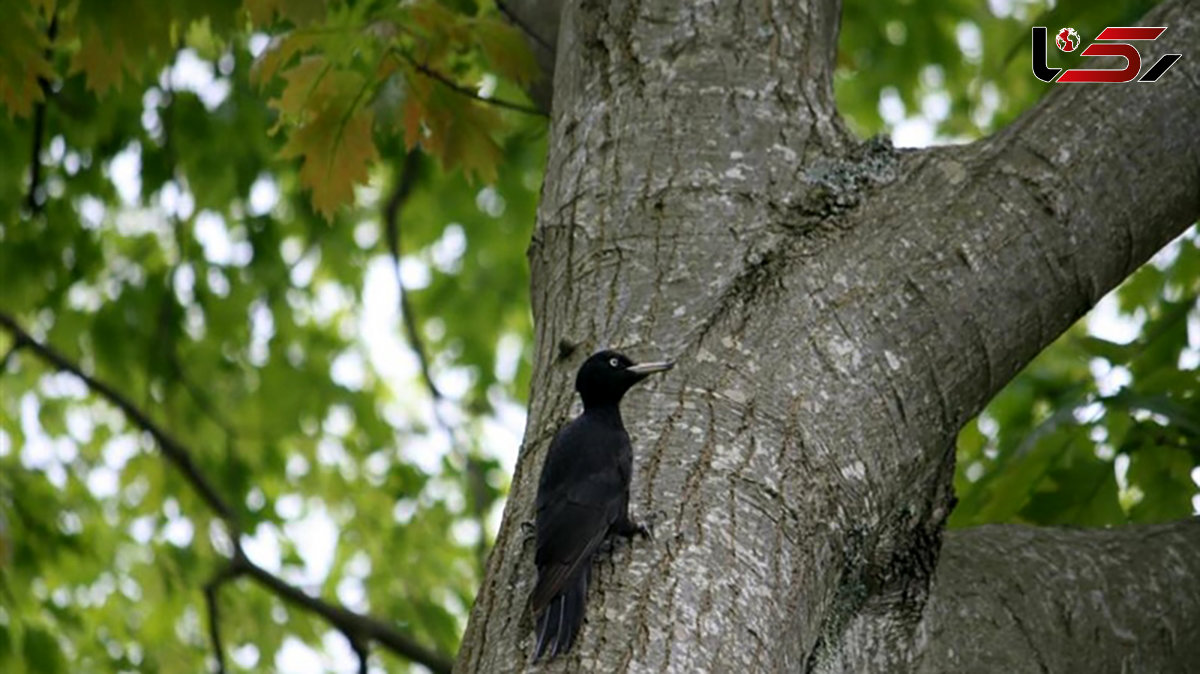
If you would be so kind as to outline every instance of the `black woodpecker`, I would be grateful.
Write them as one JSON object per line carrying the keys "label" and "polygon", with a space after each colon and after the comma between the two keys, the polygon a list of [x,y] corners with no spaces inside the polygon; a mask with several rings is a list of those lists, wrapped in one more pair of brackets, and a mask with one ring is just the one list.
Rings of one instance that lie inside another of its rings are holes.
{"label": "black woodpecker", "polygon": [[587,359],[578,372],[575,387],[582,399],[584,412],[559,431],[551,444],[540,477],[536,501],[536,549],[537,583],[530,597],[530,607],[536,617],[537,640],[534,659],[566,653],[570,649],[581,626],[593,556],[606,537],[615,534],[630,538],[636,534],[648,536],[650,531],[630,518],[628,508],[633,449],[618,407],[625,392],[651,374],[671,369],[673,362],[636,363],[614,351],[600,351]]}

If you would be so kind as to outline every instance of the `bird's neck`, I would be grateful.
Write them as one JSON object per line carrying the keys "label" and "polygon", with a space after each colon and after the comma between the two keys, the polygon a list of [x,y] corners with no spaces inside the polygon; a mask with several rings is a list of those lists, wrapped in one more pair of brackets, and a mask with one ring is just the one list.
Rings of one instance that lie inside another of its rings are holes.
{"label": "bird's neck", "polygon": [[619,427],[623,427],[623,422],[618,403],[590,404],[584,404],[584,416],[595,420],[614,425]]}

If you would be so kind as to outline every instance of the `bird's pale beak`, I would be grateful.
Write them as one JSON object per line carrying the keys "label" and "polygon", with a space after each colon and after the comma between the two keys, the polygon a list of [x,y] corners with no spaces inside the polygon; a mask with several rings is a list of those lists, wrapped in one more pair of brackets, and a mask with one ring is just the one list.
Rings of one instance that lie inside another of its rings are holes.
{"label": "bird's pale beak", "polygon": [[630,372],[641,375],[647,375],[668,370],[674,367],[674,361],[659,361],[657,362],[649,362],[636,364],[628,367],[627,370]]}

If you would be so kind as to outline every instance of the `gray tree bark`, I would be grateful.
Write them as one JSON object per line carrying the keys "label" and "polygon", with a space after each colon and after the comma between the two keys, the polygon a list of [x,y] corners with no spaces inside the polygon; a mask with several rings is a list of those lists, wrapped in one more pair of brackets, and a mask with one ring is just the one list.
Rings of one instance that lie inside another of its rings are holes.
{"label": "gray tree bark", "polygon": [[458,658],[457,672],[503,672],[531,670],[532,626],[525,603],[534,579],[532,546],[518,524],[531,518],[536,478],[551,436],[574,413],[571,379],[581,359],[599,347],[616,346],[640,358],[678,358],[678,369],[626,397],[625,417],[635,443],[634,508],[641,517],[656,516],[656,542],[621,545],[596,568],[581,640],[568,657],[535,667],[540,671],[668,672],[1071,671],[1180,671],[1199,661],[1200,590],[1195,523],[1125,531],[1073,531],[986,527],[941,538],[952,496],[954,434],[1034,355],[1200,213],[1200,57],[1200,2],[1177,0],[1163,4],[1145,23],[1171,27],[1161,40],[1139,47],[1147,60],[1170,50],[1186,56],[1155,85],[1061,85],[1010,128],[972,145],[907,152],[852,138],[836,116],[831,81],[840,8],[836,1],[698,2],[565,2],[556,38],[551,147],[537,229],[530,250],[538,360],[525,440],[500,534]]}

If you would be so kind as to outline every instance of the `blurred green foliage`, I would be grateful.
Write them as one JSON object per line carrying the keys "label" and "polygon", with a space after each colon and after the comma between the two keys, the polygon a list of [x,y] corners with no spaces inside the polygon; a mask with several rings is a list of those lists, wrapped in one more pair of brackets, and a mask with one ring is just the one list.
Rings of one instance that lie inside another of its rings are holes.
{"label": "blurred green foliage", "polygon": [[[418,63],[464,88],[519,102],[531,63],[490,4],[471,1],[410,3],[286,0],[129,2],[111,13],[94,3],[21,0],[0,29],[0,309],[142,407],[195,453],[196,462],[234,505],[264,564],[320,595],[375,614],[447,654],[457,647],[506,486],[515,440],[497,431],[527,399],[531,343],[526,252],[547,144],[544,118],[483,104],[420,72]],[[59,375],[0,336],[0,672],[198,672],[209,654],[201,589],[222,560],[213,515],[146,436],[70,376]],[[1136,326],[1129,344],[1101,340],[1080,323],[1012,382],[960,437],[957,525],[1002,521],[1098,525],[1174,518],[1190,514],[1200,442],[1196,365],[1200,334],[1200,253],[1193,238],[1180,242],[1115,292],[1115,313]],[[1028,25],[1070,23],[1086,38],[1104,25],[1133,22],[1146,2],[1060,2],[1046,19],[1042,3],[912,0],[884,5],[846,1],[836,91],[845,117],[864,136],[918,122],[937,140],[972,139],[1006,124],[1049,88],[1028,75]],[[243,580],[221,590],[222,626],[234,671],[269,670],[289,638],[322,650],[328,626]],[[383,212],[413,149],[412,188],[399,213],[401,275],[436,378],[448,397],[442,416],[462,430],[451,438],[440,428],[402,334]],[[322,131],[295,141],[317,119],[335,129],[357,119],[351,158]],[[313,92],[323,86],[308,58],[339,74],[326,95],[286,91],[302,77]],[[306,164],[319,149],[342,183],[318,194],[328,176]],[[328,554],[328,569],[313,567],[313,537]],[[389,672],[407,669],[402,659],[374,656]]]}

